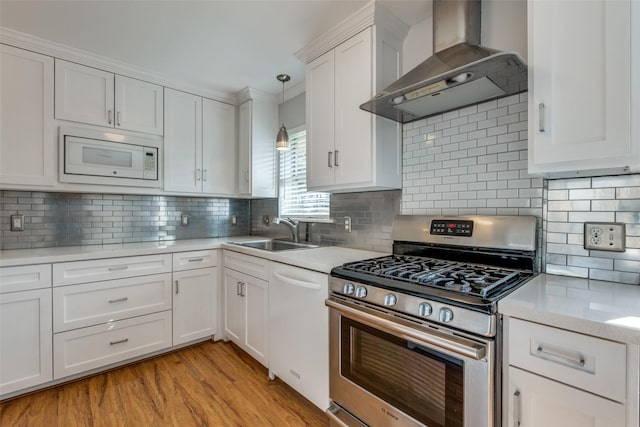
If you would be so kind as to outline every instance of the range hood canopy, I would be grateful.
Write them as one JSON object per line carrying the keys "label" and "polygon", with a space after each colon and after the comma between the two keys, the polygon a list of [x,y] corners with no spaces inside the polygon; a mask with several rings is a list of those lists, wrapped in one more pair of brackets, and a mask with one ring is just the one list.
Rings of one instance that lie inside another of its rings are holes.
{"label": "range hood canopy", "polygon": [[481,0],[433,0],[433,40],[434,54],[374,97],[359,107],[364,110],[403,123],[414,121],[431,115],[448,111],[487,100],[506,96],[527,90],[527,66],[516,52],[503,52],[480,46]]}

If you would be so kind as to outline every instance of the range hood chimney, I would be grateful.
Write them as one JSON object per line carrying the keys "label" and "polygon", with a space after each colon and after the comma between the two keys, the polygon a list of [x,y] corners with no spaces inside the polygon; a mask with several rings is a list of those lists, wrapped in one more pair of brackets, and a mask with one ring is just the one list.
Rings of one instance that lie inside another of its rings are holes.
{"label": "range hood chimney", "polygon": [[517,52],[503,52],[480,46],[481,22],[481,0],[433,0],[433,46],[434,54],[374,97],[359,107],[364,110],[403,123],[414,121],[431,115],[456,109],[480,102],[521,92],[527,90],[527,66]]}

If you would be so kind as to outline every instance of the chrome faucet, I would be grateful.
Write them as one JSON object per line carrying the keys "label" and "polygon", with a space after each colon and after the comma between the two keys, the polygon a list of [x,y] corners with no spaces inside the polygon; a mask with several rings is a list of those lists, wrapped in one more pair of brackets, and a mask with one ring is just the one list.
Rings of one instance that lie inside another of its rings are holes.
{"label": "chrome faucet", "polygon": [[276,217],[273,221],[274,224],[283,224],[287,226],[290,230],[292,234],[294,242],[298,242],[298,228],[299,222],[294,220],[290,218],[284,218]]}

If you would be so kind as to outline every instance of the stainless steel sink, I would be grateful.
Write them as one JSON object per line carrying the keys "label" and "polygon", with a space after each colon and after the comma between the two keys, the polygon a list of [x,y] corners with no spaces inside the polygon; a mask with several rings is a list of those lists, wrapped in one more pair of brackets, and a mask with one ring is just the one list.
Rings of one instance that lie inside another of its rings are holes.
{"label": "stainless steel sink", "polygon": [[298,243],[290,241],[278,240],[262,240],[260,241],[238,242],[233,242],[233,244],[248,247],[269,251],[274,251],[295,250],[317,248],[320,246],[318,245],[306,243]]}

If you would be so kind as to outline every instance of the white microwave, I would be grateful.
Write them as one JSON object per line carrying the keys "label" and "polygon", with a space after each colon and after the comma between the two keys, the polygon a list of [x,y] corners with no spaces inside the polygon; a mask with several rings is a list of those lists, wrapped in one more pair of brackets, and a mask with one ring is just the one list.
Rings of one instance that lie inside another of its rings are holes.
{"label": "white microwave", "polygon": [[159,169],[162,140],[158,138],[99,131],[81,128],[61,127],[59,140],[60,158],[60,182],[67,182],[100,185],[120,185],[146,187],[160,187]]}

